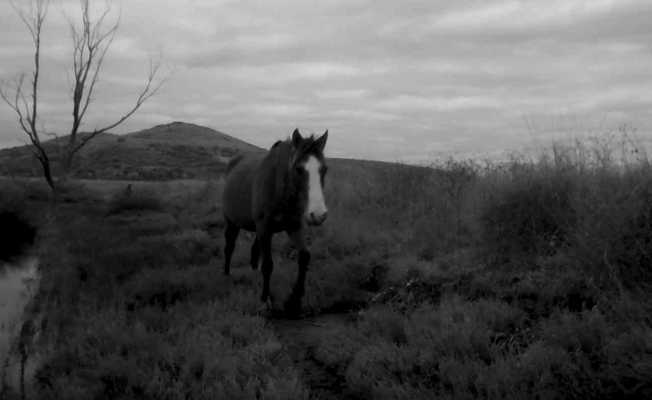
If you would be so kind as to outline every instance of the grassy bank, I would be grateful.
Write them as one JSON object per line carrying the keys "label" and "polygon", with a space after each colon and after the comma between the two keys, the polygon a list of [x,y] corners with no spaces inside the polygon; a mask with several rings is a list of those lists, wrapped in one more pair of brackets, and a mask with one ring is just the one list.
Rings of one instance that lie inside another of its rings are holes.
{"label": "grassy bank", "polygon": [[[326,181],[329,221],[309,233],[313,256],[306,287],[305,310],[313,315],[354,311],[350,322],[325,332],[309,352],[315,363],[332,375],[349,398],[643,398],[652,396],[652,309],[648,296],[652,280],[652,168],[643,157],[625,161],[595,147],[558,147],[535,159],[517,159],[496,165],[453,161],[429,168],[333,161]],[[233,278],[221,276],[222,224],[219,203],[220,184],[199,181],[160,190],[144,185],[100,193],[87,186],[53,209],[40,233],[38,248],[42,264],[42,284],[33,311],[46,319],[36,330],[34,348],[42,357],[33,394],[37,398],[310,398],[311,391],[269,321],[258,313],[259,276],[247,267],[250,238],[243,234],[236,249]],[[272,291],[279,306],[288,294],[296,272],[294,251],[280,235],[275,241]]]}
{"label": "grassy bank", "polygon": [[[200,210],[181,208],[174,198],[163,198],[156,193],[136,186],[132,194],[120,191],[107,201],[97,197],[95,192],[77,187],[76,194],[52,209],[48,223],[43,225],[38,250],[41,262],[42,284],[29,314],[42,317],[28,346],[32,356],[41,358],[29,397],[77,399],[102,398],[251,398],[258,397],[280,399],[305,397],[306,392],[290,359],[284,353],[273,332],[259,315],[253,275],[241,273],[228,280],[222,277],[215,257],[221,246],[200,225],[211,221],[215,204],[208,204]],[[211,184],[206,184],[195,194],[202,197]],[[198,212],[202,219],[194,219]]]}

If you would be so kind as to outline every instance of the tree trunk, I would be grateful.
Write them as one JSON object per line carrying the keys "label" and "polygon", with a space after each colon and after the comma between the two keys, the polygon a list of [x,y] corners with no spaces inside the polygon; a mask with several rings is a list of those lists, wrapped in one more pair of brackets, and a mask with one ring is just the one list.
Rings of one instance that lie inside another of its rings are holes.
{"label": "tree trunk", "polygon": [[49,159],[45,153],[46,152],[41,152],[41,156],[37,158],[41,165],[43,171],[43,175],[45,178],[49,187],[50,187],[53,193],[56,192],[56,187],[52,175]]}

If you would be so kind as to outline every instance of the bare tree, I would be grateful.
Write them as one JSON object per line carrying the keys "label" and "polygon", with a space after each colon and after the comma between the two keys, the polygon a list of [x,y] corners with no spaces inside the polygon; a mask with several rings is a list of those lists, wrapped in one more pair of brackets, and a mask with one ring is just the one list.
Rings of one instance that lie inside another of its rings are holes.
{"label": "bare tree", "polygon": [[[88,110],[94,99],[95,91],[106,55],[112,43],[119,26],[119,20],[107,25],[107,19],[111,10],[108,0],[103,11],[98,17],[93,18],[89,0],[80,0],[81,22],[69,21],[73,49],[71,69],[72,111],[73,120],[68,137],[61,151],[61,166],[65,176],[70,172],[75,156],[87,143],[99,135],[120,125],[129,118],[151,97],[159,90],[164,80],[156,80],[161,64],[150,60],[149,71],[144,85],[130,109],[120,116],[115,121],[81,134],[80,129]],[[55,186],[51,170],[50,159],[42,144],[37,124],[38,112],[38,82],[40,70],[40,52],[42,27],[47,15],[50,0],[31,0],[29,7],[20,7],[11,0],[12,6],[31,34],[34,46],[34,64],[32,76],[32,85],[27,96],[23,85],[24,73],[11,85],[4,83],[0,88],[0,94],[4,100],[17,114],[20,127],[28,135],[35,154],[43,169],[44,176],[53,191]],[[13,96],[11,92],[9,86],[13,86]]]}
{"label": "bare tree", "polygon": [[38,0],[30,4],[29,10],[19,9],[12,0],[11,5],[29,30],[34,46],[34,65],[32,74],[31,91],[29,98],[25,93],[24,86],[25,73],[21,74],[14,83],[14,94],[10,94],[9,84],[4,81],[0,87],[0,96],[17,115],[20,127],[30,140],[35,156],[42,166],[44,176],[49,186],[54,189],[54,184],[51,171],[50,160],[42,144],[37,126],[38,110],[38,88],[40,68],[40,51],[42,27],[48,12],[49,0]]}

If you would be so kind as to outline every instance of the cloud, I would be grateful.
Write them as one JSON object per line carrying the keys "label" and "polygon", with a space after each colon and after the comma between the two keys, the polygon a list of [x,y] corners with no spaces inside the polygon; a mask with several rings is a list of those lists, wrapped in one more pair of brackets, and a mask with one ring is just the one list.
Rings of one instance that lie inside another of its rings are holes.
{"label": "cloud", "polygon": [[617,2],[613,0],[557,0],[555,1],[540,2],[528,1],[507,1],[485,4],[460,10],[455,10],[436,17],[431,21],[433,29],[466,30],[488,29],[519,30],[563,25],[611,12],[618,5],[622,6],[624,1]]}
{"label": "cloud", "polygon": [[477,108],[498,108],[503,104],[498,99],[487,97],[478,96],[436,97],[426,97],[406,95],[402,95],[381,101],[377,104],[380,108],[389,109],[399,113],[402,110],[437,111],[471,110]]}
{"label": "cloud", "polygon": [[[127,108],[143,83],[150,55],[162,53],[173,74],[164,88],[117,132],[127,132],[176,119],[202,123],[265,147],[297,126],[318,132],[330,128],[329,152],[342,156],[413,160],[426,158],[437,152],[494,152],[501,148],[519,146],[531,139],[525,119],[555,120],[564,114],[587,122],[579,125],[592,126],[592,120],[611,126],[624,122],[635,123],[641,133],[652,130],[652,69],[652,2],[628,0],[476,1],[441,2],[410,0],[405,2],[363,0],[311,2],[292,0],[261,2],[182,0],[173,2],[116,0],[114,10],[120,13],[121,26],[108,57],[88,124],[101,124],[114,118]],[[68,33],[64,14],[55,7],[46,26],[47,36],[44,42],[43,119],[49,128],[65,132],[69,123],[68,86],[66,74]],[[31,60],[29,37],[6,3],[0,3],[0,74],[6,79],[30,68]],[[0,146],[16,142],[18,136],[14,117],[8,109],[0,107]],[[72,13],[77,1],[64,0],[64,7]]]}
{"label": "cloud", "polygon": [[365,89],[326,89],[328,90],[323,90],[316,93],[316,96],[321,99],[332,100],[344,100],[359,99],[364,97],[369,94],[369,90]]}
{"label": "cloud", "polygon": [[262,66],[243,66],[242,68],[221,70],[235,78],[245,80],[257,80],[260,82],[268,82],[273,84],[296,80],[312,80],[335,79],[342,76],[347,77],[358,75],[362,71],[355,66],[342,63],[324,62],[290,62],[292,63],[274,64]]}

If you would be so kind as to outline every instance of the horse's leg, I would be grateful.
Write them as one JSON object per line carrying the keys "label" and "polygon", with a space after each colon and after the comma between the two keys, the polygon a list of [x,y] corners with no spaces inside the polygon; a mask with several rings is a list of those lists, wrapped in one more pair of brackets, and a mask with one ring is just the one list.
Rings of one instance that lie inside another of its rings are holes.
{"label": "horse's leg", "polygon": [[224,274],[229,276],[230,272],[230,267],[232,255],[234,250],[237,237],[240,229],[234,224],[227,219],[226,218],[225,237],[225,251]]}
{"label": "horse's leg", "polygon": [[257,235],[258,244],[262,258],[262,264],[263,286],[262,290],[261,301],[266,302],[270,296],[270,279],[273,269],[273,262],[271,252],[271,242],[272,234],[260,230]]}
{"label": "horse's leg", "polygon": [[258,241],[258,238],[256,237],[251,247],[251,257],[250,261],[252,269],[255,270],[258,268],[258,264],[259,260],[260,252]]}
{"label": "horse's leg", "polygon": [[305,281],[309,262],[310,262],[311,255],[305,243],[304,237],[301,229],[291,232],[287,232],[298,252],[298,276],[290,296],[287,300],[285,304],[286,311],[292,314],[298,314],[301,309],[301,301],[305,291]]}

